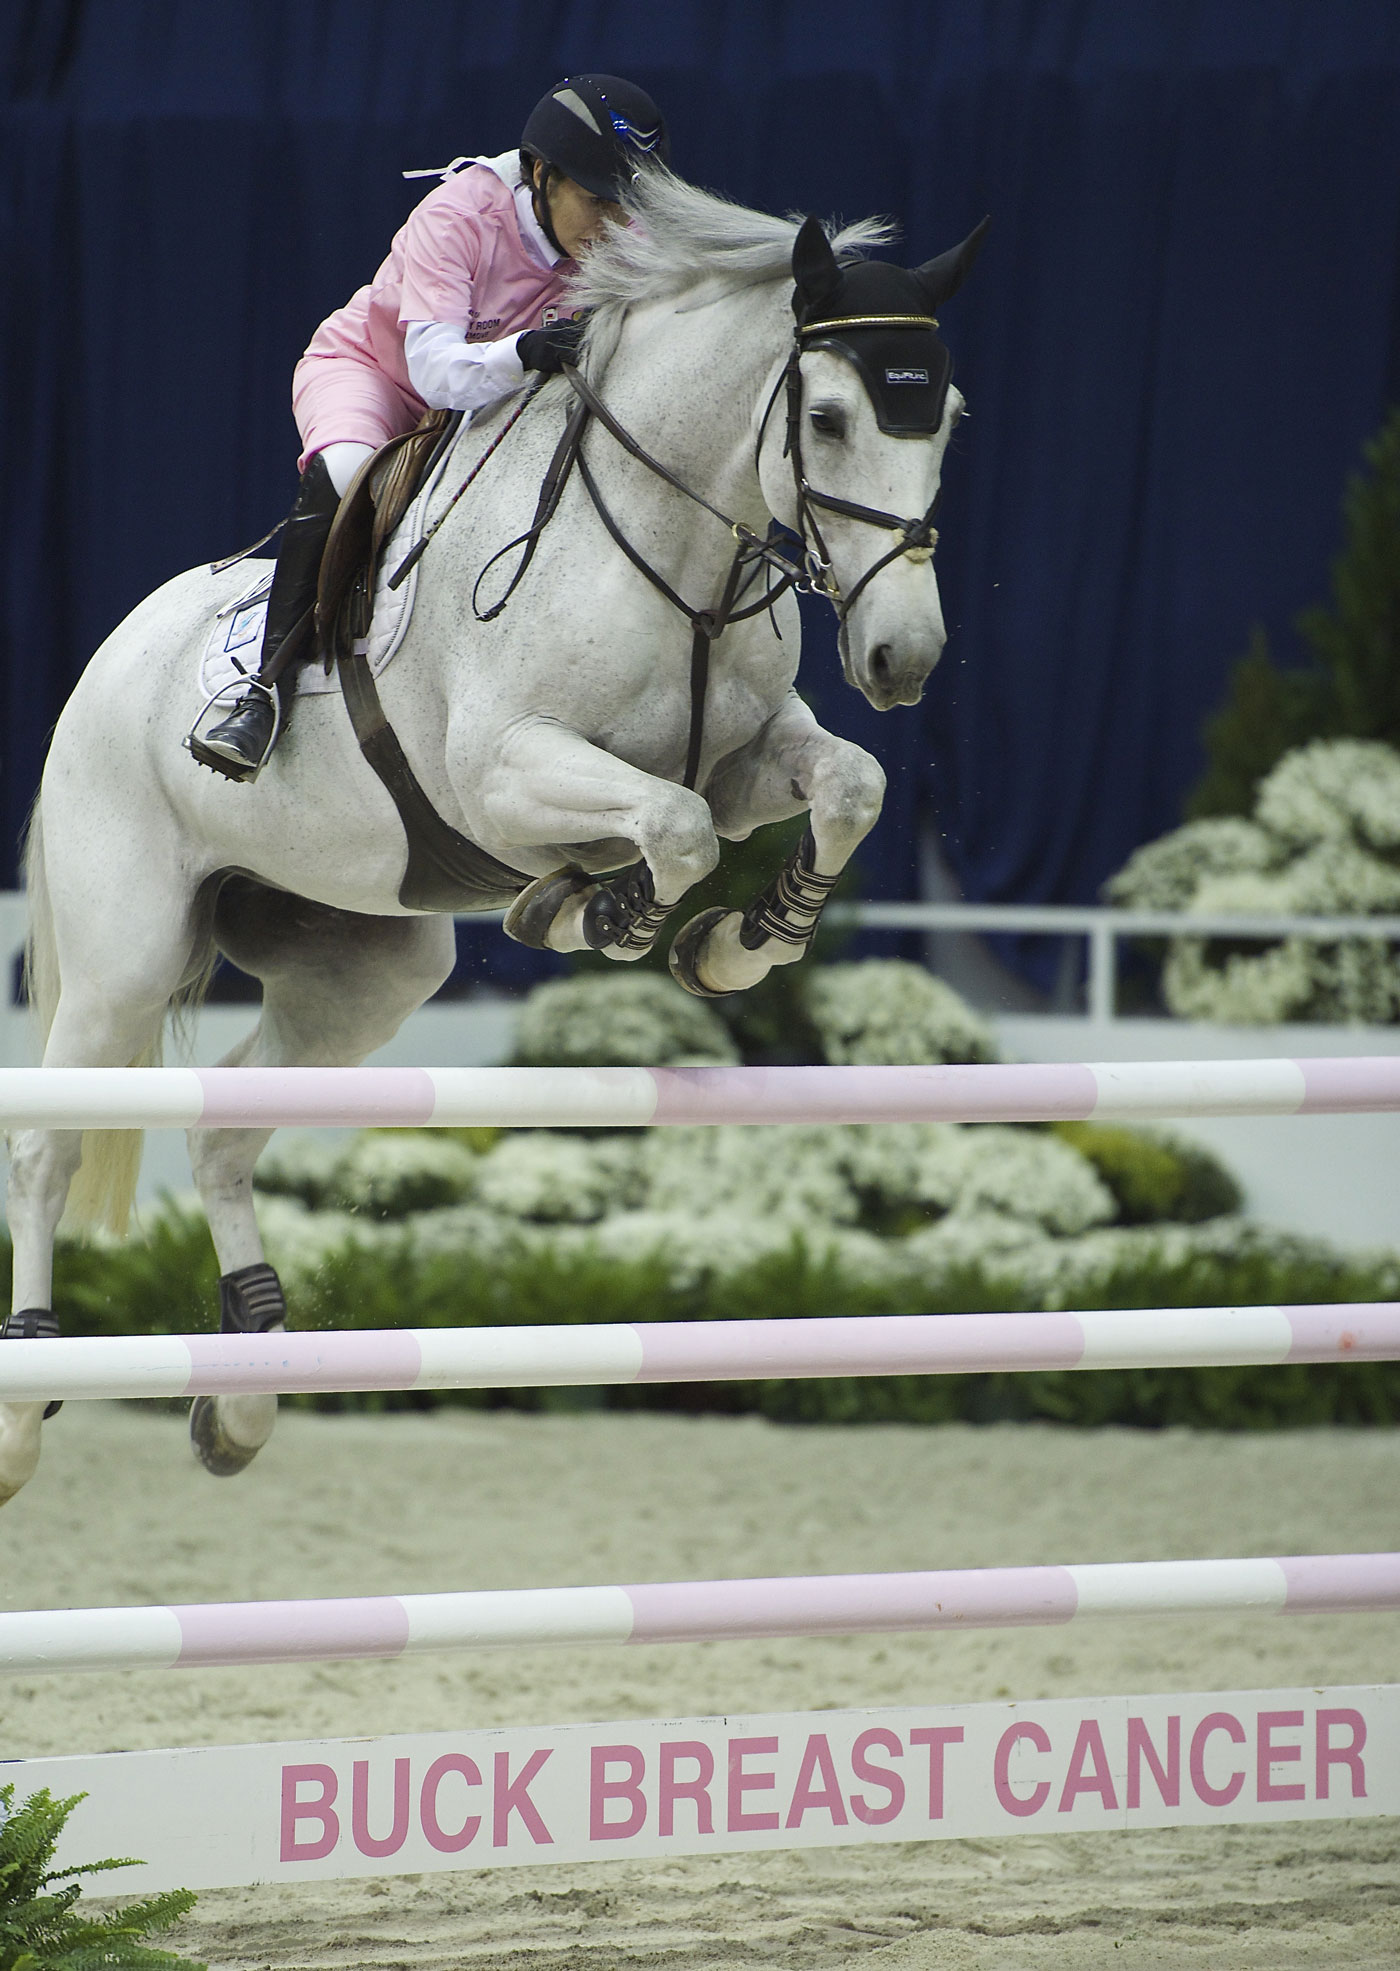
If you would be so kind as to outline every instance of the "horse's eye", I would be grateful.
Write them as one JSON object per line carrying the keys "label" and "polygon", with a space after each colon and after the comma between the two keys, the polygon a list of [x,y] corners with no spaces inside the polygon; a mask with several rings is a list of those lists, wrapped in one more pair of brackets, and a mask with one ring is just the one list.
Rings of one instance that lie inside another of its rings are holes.
{"label": "horse's eye", "polygon": [[814,430],[824,435],[839,439],[845,438],[846,432],[846,421],[844,413],[837,408],[830,406],[817,406],[810,411],[810,421]]}

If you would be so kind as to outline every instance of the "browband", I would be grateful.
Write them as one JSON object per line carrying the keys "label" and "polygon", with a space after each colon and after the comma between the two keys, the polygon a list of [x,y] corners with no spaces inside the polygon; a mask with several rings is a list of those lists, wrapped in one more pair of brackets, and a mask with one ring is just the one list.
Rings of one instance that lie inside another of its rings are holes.
{"label": "browband", "polygon": [[936,329],[939,325],[936,317],[918,315],[881,314],[827,319],[797,325],[797,336],[824,334],[843,329],[908,327]]}

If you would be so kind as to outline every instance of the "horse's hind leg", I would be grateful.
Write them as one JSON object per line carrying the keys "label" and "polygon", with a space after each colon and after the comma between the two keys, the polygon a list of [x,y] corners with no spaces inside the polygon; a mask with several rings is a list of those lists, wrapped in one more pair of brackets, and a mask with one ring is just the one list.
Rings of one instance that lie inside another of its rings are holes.
{"label": "horse's hind leg", "polygon": [[[66,1199],[82,1155],[81,1131],[28,1130],[15,1132],[9,1142],[8,1216],[14,1245],[12,1310],[1,1332],[6,1339],[57,1333],[51,1312],[53,1244]],[[47,1410],[43,1402],[0,1402],[0,1504],[8,1501],[32,1477],[40,1456],[42,1422]]]}
{"label": "horse's hind leg", "polygon": [[[405,1018],[440,986],[453,966],[454,942],[450,918],[391,919],[351,915],[233,878],[219,896],[214,933],[221,951],[264,984],[262,1011],[255,1029],[226,1058],[224,1066],[356,1065],[391,1038]],[[284,1325],[286,1310],[276,1273],[266,1261],[253,1210],[252,1169],[272,1132],[261,1128],[190,1131],[190,1157],[220,1264],[221,1325],[225,1331],[266,1331]],[[191,1413],[191,1435],[198,1457],[212,1473],[225,1477],[244,1468],[270,1436],[277,1413],[275,1395],[199,1397]]]}
{"label": "horse's hind leg", "polygon": [[[104,874],[103,882],[80,881],[66,887],[62,905],[51,912],[47,890],[31,850],[30,899],[35,940],[45,946],[61,982],[43,1057],[47,1067],[124,1066],[149,1055],[159,1040],[167,1003],[191,968],[199,941],[198,924],[175,890],[160,895]],[[14,1247],[13,1310],[6,1327],[8,1337],[52,1332],[52,1259],[55,1234],[85,1147],[82,1131],[35,1129],[14,1132],[9,1143],[8,1217]],[[0,1504],[17,1492],[36,1469],[44,1404],[0,1402]],[[111,1157],[117,1148],[106,1131],[88,1140],[89,1157]]]}

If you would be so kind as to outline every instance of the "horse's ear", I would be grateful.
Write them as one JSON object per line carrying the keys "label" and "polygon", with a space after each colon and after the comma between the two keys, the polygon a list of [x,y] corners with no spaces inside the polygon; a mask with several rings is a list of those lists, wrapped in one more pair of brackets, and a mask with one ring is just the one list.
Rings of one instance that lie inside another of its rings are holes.
{"label": "horse's ear", "polygon": [[799,317],[831,300],[841,283],[841,271],[822,226],[814,216],[808,216],[796,235],[792,256],[792,271],[795,283],[793,309]]}
{"label": "horse's ear", "polygon": [[969,236],[957,246],[913,270],[925,292],[931,309],[935,309],[957,292],[967,276],[979,252],[991,222],[989,216],[984,218]]}

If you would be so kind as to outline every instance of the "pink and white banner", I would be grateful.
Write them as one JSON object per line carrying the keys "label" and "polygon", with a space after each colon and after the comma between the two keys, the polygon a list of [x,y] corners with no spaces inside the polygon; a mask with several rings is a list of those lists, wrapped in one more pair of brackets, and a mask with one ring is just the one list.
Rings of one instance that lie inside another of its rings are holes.
{"label": "pink and white banner", "polygon": [[21,1797],[44,1785],[57,1795],[89,1794],[73,1814],[59,1851],[60,1863],[134,1853],[144,1862],[103,1885],[121,1893],[534,1864],[921,1840],[1400,1814],[1400,1685],[994,1703],[522,1728],[18,1760],[0,1766]]}

